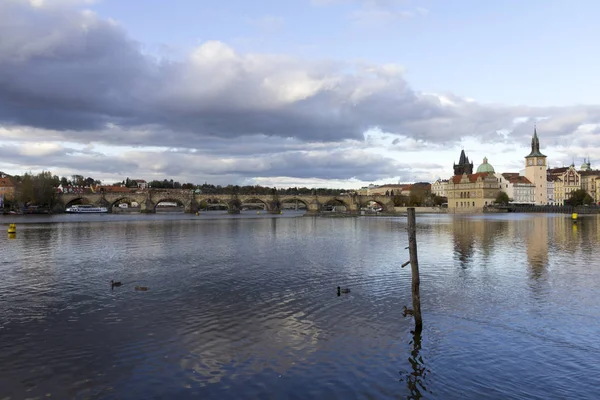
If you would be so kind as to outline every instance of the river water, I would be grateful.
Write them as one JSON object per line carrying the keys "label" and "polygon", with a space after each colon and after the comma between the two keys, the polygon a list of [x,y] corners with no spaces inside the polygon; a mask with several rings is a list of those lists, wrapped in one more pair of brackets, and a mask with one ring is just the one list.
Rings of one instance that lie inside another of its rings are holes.
{"label": "river water", "polygon": [[[22,216],[0,219],[4,230],[10,221],[18,223],[16,239],[0,234],[0,399],[47,398],[110,399],[339,399],[397,399],[406,397],[440,399],[595,399],[600,397],[600,264],[597,252],[600,233],[597,216],[584,216],[575,226],[566,215],[515,214],[458,216],[417,215],[424,329],[421,337],[412,337],[413,319],[402,315],[403,306],[411,306],[410,268],[399,268],[408,258],[405,217],[318,218],[297,216],[291,212],[277,216],[250,214],[231,217],[214,212],[211,217],[179,214],[155,215],[96,215]],[[351,287],[351,294],[336,295],[336,286]],[[110,279],[122,281],[123,286],[111,289]],[[147,292],[134,291],[136,285],[149,287]]]}

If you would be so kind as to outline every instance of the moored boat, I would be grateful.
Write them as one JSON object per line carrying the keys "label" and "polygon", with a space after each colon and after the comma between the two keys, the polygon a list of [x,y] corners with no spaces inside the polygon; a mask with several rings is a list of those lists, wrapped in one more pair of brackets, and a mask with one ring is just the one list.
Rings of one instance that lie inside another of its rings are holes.
{"label": "moored boat", "polygon": [[74,205],[65,209],[66,213],[107,213],[108,209],[105,207],[96,207],[92,205]]}

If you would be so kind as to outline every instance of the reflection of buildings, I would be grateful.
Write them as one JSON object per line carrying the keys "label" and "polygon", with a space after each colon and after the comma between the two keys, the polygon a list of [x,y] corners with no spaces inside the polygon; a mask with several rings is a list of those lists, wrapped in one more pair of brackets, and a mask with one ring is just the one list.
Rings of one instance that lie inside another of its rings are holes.
{"label": "reflection of buildings", "polygon": [[548,219],[552,218],[545,215],[536,215],[528,221],[526,236],[527,238],[527,257],[532,274],[534,278],[539,278],[543,273],[548,263],[548,240],[549,226]]}
{"label": "reflection of buildings", "polygon": [[471,221],[466,219],[461,218],[454,221],[453,228],[454,248],[455,256],[460,261],[460,265],[464,268],[468,265],[473,255],[475,247],[475,239],[476,233]]}
{"label": "reflection of buildings", "polygon": [[466,268],[471,262],[476,251],[480,252],[484,260],[494,251],[495,241],[496,238],[505,234],[509,225],[507,221],[497,220],[472,219],[459,217],[461,218],[455,218],[451,226],[453,231],[454,249],[455,256],[458,260],[463,268]]}

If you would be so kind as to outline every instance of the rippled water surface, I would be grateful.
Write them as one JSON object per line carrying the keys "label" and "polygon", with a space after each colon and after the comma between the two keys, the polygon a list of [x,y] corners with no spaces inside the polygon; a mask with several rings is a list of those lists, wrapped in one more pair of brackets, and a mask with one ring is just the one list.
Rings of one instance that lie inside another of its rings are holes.
{"label": "rippled water surface", "polygon": [[[597,252],[600,233],[596,216],[585,216],[574,226],[566,215],[417,216],[424,328],[422,337],[412,337],[413,319],[401,316],[404,304],[410,306],[410,268],[399,268],[408,259],[405,218],[367,217],[337,219],[283,216],[207,217],[185,215],[105,215],[1,218],[2,228],[16,221],[18,232],[15,239],[0,234],[0,399],[46,398],[115,399],[246,399],[376,399],[418,397],[437,399],[471,398],[478,399],[595,399],[600,397],[600,264]],[[335,286],[351,287],[351,293],[337,296]],[[110,279],[122,281],[122,286],[111,290]],[[150,287],[146,292],[134,291],[135,285]]]}

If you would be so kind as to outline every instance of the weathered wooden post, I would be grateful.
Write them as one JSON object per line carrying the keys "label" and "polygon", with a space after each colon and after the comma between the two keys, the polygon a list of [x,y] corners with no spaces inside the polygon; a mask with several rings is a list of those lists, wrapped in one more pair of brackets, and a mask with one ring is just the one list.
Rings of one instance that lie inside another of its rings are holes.
{"label": "weathered wooden post", "polygon": [[407,215],[408,219],[407,223],[409,251],[410,260],[412,275],[412,288],[413,314],[415,321],[415,332],[420,333],[422,329],[422,321],[419,289],[420,285],[420,281],[418,261],[417,251],[416,230],[416,223],[415,208],[411,207],[407,209]]}

